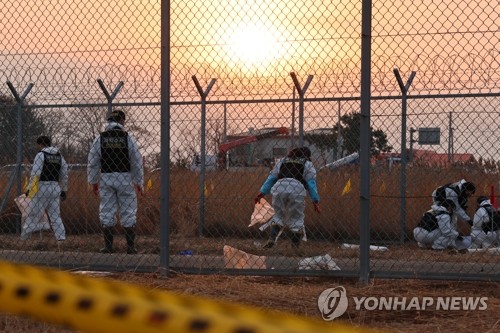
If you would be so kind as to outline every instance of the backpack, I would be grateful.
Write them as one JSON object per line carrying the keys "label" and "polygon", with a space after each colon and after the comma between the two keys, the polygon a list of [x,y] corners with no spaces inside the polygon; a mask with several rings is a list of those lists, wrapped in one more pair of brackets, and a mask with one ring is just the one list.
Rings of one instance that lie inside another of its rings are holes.
{"label": "backpack", "polygon": [[440,204],[445,200],[447,199],[446,192],[446,188],[450,188],[451,183],[448,183],[448,184],[438,187],[435,192],[435,201]]}
{"label": "backpack", "polygon": [[436,212],[432,210],[428,210],[430,211],[425,212],[417,226],[424,229],[428,231],[432,231],[439,228],[438,222],[437,220],[437,216],[445,214],[450,215],[448,212]]}
{"label": "backpack", "polygon": [[488,212],[489,220],[488,222],[483,224],[482,227],[483,231],[486,233],[498,230],[500,230],[500,212],[492,207],[491,205],[487,205],[482,207]]}
{"label": "backpack", "polygon": [[437,188],[435,192],[434,200],[439,204],[442,204],[447,198],[446,189],[450,189],[452,190],[457,194],[458,198],[458,202],[461,208],[465,210],[467,209],[467,197],[465,197],[463,193],[458,189],[458,186],[453,186],[453,183],[449,183],[444,185]]}

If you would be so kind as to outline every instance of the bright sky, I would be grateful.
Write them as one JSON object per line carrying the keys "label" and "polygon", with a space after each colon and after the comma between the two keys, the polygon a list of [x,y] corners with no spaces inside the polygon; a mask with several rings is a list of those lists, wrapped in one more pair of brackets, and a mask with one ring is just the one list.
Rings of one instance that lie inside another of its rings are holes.
{"label": "bright sky", "polygon": [[[310,88],[320,95],[356,93],[359,88],[361,1],[281,0],[210,0],[171,0],[171,44],[172,78],[179,81],[179,95],[184,94],[186,85],[192,88],[191,75],[196,73],[202,78],[218,77],[227,81],[244,78],[240,85],[245,89],[250,78],[268,82],[258,89],[267,92],[271,89],[278,89],[275,94],[284,94],[276,86],[288,80],[292,70],[304,81],[309,73],[315,76]],[[4,0],[9,4],[1,7],[0,38],[0,70],[40,72],[41,67],[44,71],[36,81],[48,80],[52,74],[59,83],[67,77],[120,76],[138,87],[134,92],[142,96],[159,77],[160,45],[160,1],[140,0],[93,1],[88,0]],[[475,82],[486,81],[485,87],[498,80],[498,57],[499,1],[476,0],[470,1],[455,0],[398,2],[373,0],[372,52],[374,88],[382,91],[397,91],[392,71],[397,66],[407,77],[412,70],[418,71],[420,79],[414,83],[426,89],[450,89],[446,82],[459,82],[459,86],[473,86]]]}
{"label": "bright sky", "polygon": [[[315,75],[307,93],[307,97],[359,97],[360,77],[361,1],[357,0],[171,0],[171,94],[174,102],[200,98],[190,77],[195,74],[205,88],[211,78],[217,78],[217,83],[211,93],[211,99],[291,98],[293,89],[289,72],[296,72],[303,85],[308,75]],[[120,101],[158,101],[160,94],[160,0],[3,0],[0,12],[0,83],[11,79],[21,91],[29,82],[36,82],[30,97],[54,103],[106,101],[96,82],[101,77],[111,91],[120,80],[126,82],[118,97]],[[411,94],[486,92],[497,91],[500,80],[499,53],[499,2],[487,0],[420,0],[410,1],[374,0],[372,12],[372,88],[375,95],[401,95],[393,74],[394,67],[399,68],[405,82],[412,70],[418,71],[411,89]],[[266,118],[267,111],[251,106],[246,112],[262,120],[262,124],[274,122]],[[284,107],[272,116],[279,120],[288,117],[289,106]],[[311,104],[316,114],[331,112],[330,105],[324,110]],[[399,103],[392,107],[385,106],[384,112],[399,112]],[[0,85],[0,92],[10,94],[5,85]],[[354,102],[353,110],[359,106]]]}

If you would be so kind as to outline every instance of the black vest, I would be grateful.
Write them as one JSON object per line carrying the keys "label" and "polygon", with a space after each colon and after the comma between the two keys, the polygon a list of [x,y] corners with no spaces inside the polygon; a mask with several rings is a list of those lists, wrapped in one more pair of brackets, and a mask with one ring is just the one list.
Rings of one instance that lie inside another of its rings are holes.
{"label": "black vest", "polygon": [[484,223],[483,222],[482,228],[485,233],[500,230],[500,213],[491,205],[484,205],[486,206],[481,206],[487,211],[489,218],[488,222]]}
{"label": "black vest", "polygon": [[304,171],[307,160],[306,158],[293,158],[285,157],[279,170],[278,179],[287,178],[293,178],[299,181],[306,187],[307,186],[304,177]]}
{"label": "black vest", "polygon": [[441,212],[436,212],[432,210],[428,210],[430,211],[425,212],[422,217],[417,226],[424,229],[428,231],[432,231],[439,228],[437,217],[437,216],[441,215],[446,214],[451,216],[449,212],[439,211]]}
{"label": "black vest", "polygon": [[59,152],[54,154],[42,151],[44,155],[44,163],[42,169],[40,177],[40,181],[59,181],[60,172],[62,160],[61,156]]}
{"label": "black vest", "polygon": [[124,172],[130,172],[130,164],[128,142],[128,133],[117,127],[101,133],[101,173]]}
{"label": "black vest", "polygon": [[452,189],[457,195],[459,204],[462,209],[467,209],[467,204],[468,198],[466,195],[465,191],[460,191],[459,186],[457,185],[452,186],[452,184],[450,183],[440,187],[436,190],[435,197],[436,202],[441,205],[447,198],[446,191],[447,188]]}

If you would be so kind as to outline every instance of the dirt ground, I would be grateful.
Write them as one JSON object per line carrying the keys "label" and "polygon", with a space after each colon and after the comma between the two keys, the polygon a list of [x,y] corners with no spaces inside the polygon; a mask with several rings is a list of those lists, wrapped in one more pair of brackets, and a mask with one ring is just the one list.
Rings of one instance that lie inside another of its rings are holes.
{"label": "dirt ground", "polygon": [[[390,332],[420,333],[430,331],[439,332],[500,332],[500,282],[447,281],[443,280],[373,279],[364,285],[354,278],[298,277],[245,276],[225,275],[195,275],[173,272],[168,277],[155,273],[113,273],[101,278],[114,279],[155,289],[181,294],[195,295],[213,299],[219,299],[258,307],[268,311],[282,311],[302,316],[323,320],[318,305],[318,297],[326,288],[345,287],[349,303],[347,310],[342,316],[333,321],[342,321],[351,325],[377,328]],[[481,310],[440,310],[430,306],[424,310],[415,308],[394,310],[378,309],[370,310],[366,307],[356,308],[356,301],[363,297],[377,299],[393,297],[422,300],[429,297],[435,301],[439,298],[453,297],[457,298],[482,297],[487,307]],[[482,255],[476,254],[454,255],[418,249],[414,243],[400,247],[392,246],[390,252],[373,253],[373,258],[385,259],[410,258],[433,262],[461,262],[465,260],[489,263],[498,261],[498,255]],[[224,244],[230,244],[246,251],[259,255],[267,255],[262,249],[256,249],[251,240],[197,239],[180,239],[172,241],[171,250],[175,252],[188,249],[198,254],[220,254]],[[0,314],[0,333],[74,333],[74,331],[50,324],[37,322],[29,318]],[[37,250],[42,251],[55,250],[52,238],[35,241],[20,245],[16,237],[4,237],[0,248],[14,250]],[[87,252],[96,251],[101,244],[100,234],[96,236],[72,237],[60,249]],[[357,251],[342,250],[337,246],[333,249],[331,243],[309,242],[304,255],[310,256],[328,252],[334,257],[359,257]],[[152,240],[142,237],[139,244],[140,253],[158,253],[157,240]],[[273,251],[279,255],[290,255],[287,241]],[[124,246],[122,237],[117,237],[118,246]]]}
{"label": "dirt ground", "polygon": [[[137,273],[116,273],[104,278],[118,280],[160,290],[181,294],[197,295],[207,298],[224,300],[257,307],[267,310],[277,310],[322,320],[318,307],[318,297],[324,289],[340,286],[345,287],[349,300],[349,305],[344,315],[337,319],[356,326],[364,326],[381,329],[390,332],[482,332],[500,332],[500,282],[435,281],[425,280],[388,280],[372,279],[368,284],[362,284],[356,279],[343,278],[339,279],[330,278],[233,276],[223,275],[203,275],[173,274],[168,277],[154,273],[141,274]],[[409,299],[413,297],[430,297],[436,299],[440,297],[486,297],[485,302],[487,308],[483,310],[440,310],[430,307],[425,310],[412,309],[402,311],[357,309],[353,297],[372,297],[377,298],[390,296]],[[24,332],[65,333],[76,332],[46,323],[36,322],[30,319],[2,314],[0,318],[0,332]]]}

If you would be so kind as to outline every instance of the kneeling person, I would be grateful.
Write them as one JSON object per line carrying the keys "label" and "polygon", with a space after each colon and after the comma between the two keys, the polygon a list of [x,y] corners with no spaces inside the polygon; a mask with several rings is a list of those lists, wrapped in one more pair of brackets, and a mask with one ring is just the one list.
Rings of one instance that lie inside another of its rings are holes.
{"label": "kneeling person", "polygon": [[439,205],[432,205],[431,210],[425,213],[418,225],[414,228],[413,232],[415,240],[418,242],[419,247],[424,248],[430,247],[435,250],[443,250],[449,248],[454,248],[460,250],[467,248],[470,245],[469,238],[460,236],[455,222],[453,222],[452,215],[456,206],[452,200],[446,199]]}
{"label": "kneeling person", "polygon": [[487,248],[500,245],[500,216],[499,214],[492,205],[490,200],[484,196],[480,196],[477,200],[477,209],[473,218],[473,225],[471,229],[472,244],[472,248]]}

